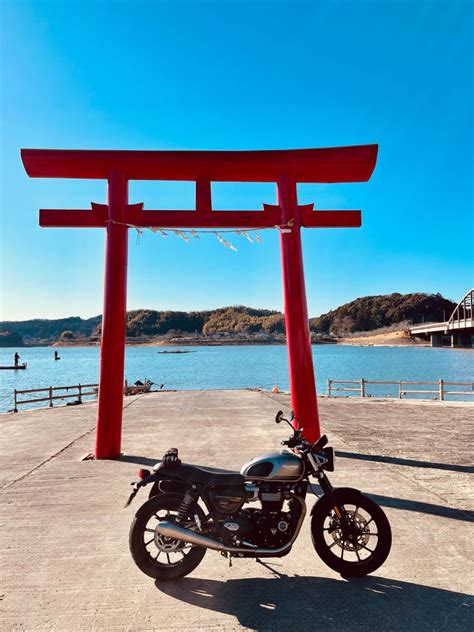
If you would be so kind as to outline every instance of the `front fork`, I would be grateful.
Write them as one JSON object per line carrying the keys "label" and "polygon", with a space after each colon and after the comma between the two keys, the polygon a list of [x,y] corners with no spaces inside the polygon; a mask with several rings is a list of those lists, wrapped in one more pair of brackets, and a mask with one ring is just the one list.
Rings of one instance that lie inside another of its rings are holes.
{"label": "front fork", "polygon": [[[322,490],[324,495],[328,495],[332,493],[334,489],[328,478],[325,473],[321,468],[317,468],[315,474],[315,475]],[[343,506],[334,505],[334,511],[341,524],[343,528],[349,528],[349,521]]]}
{"label": "front fork", "polygon": [[334,489],[328,478],[325,473],[322,469],[317,469],[315,475],[318,480],[318,482],[324,494],[327,495],[333,492]]}
{"label": "front fork", "polygon": [[313,475],[318,479],[318,482],[322,490],[325,495],[332,493],[333,488],[323,469],[315,456],[310,452],[306,455],[311,466],[313,471]]}

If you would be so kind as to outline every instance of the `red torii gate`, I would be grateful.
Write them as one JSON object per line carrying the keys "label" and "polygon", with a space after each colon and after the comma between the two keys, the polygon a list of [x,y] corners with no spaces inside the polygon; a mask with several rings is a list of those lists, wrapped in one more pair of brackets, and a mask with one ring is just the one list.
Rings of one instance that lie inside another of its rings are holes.
{"label": "red torii gate", "polygon": [[[296,183],[332,183],[368,181],[376,164],[378,145],[294,150],[246,151],[133,151],[21,149],[21,156],[27,174],[31,177],[105,179],[108,184],[107,205],[92,203],[92,210],[40,209],[39,224],[44,227],[99,227],[107,229],[104,294],[96,443],[95,456],[99,459],[120,457],[126,322],[126,303],[128,227],[193,228],[226,228],[245,229],[287,226],[290,230],[281,231],[280,238],[284,296],[284,307],[289,363],[290,387],[294,412],[308,439],[315,440],[320,434],[304,279],[300,227],[359,227],[362,223],[360,210],[313,210],[313,205],[298,205]],[[153,180],[196,181],[196,207],[195,211],[143,210],[143,204],[128,204],[128,180]],[[264,204],[262,211],[213,211],[211,199],[211,185],[212,181],[247,182],[276,182],[278,194],[278,205]]]}

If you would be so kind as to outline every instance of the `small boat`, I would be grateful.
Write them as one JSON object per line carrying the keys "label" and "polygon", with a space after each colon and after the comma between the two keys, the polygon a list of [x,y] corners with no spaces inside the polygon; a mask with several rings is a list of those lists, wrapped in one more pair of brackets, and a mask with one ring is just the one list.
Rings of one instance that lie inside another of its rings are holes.
{"label": "small boat", "polygon": [[25,369],[27,368],[27,364],[26,362],[24,363],[12,366],[0,366],[0,370],[18,370]]}
{"label": "small boat", "polygon": [[194,350],[163,350],[165,351],[160,351],[157,353],[164,354],[181,354],[192,353],[196,351]]}
{"label": "small boat", "polygon": [[147,393],[151,391],[151,387],[154,383],[146,379],[144,383],[139,380],[133,385],[128,385],[127,379],[125,380],[124,393],[126,395],[135,395],[141,393]]}

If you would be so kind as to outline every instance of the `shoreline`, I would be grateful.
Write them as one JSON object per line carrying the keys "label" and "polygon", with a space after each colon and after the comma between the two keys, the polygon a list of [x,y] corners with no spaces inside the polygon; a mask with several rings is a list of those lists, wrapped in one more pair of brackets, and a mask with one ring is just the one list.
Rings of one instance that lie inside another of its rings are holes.
{"label": "shoreline", "polygon": [[[429,341],[420,338],[412,339],[406,331],[393,331],[384,333],[369,333],[355,334],[344,337],[334,338],[329,337],[311,340],[311,345],[367,347],[432,348]],[[205,338],[174,338],[170,339],[156,338],[143,338],[136,340],[127,337],[125,345],[129,347],[185,348],[190,347],[275,346],[286,346],[286,339],[243,339],[230,337],[221,339]],[[48,342],[26,345],[19,347],[1,347],[5,349],[25,349],[37,347],[46,347],[58,349],[65,348],[100,347],[100,340],[76,339],[78,340]],[[472,347],[454,347],[458,349],[472,349]],[[447,345],[435,348],[452,348]]]}
{"label": "shoreline", "polygon": [[[287,341],[277,342],[271,342],[257,341],[253,342],[235,341],[212,342],[208,341],[204,342],[182,342],[174,341],[172,342],[144,342],[138,343],[126,342],[125,347],[146,347],[169,348],[169,347],[186,349],[186,347],[234,347],[241,346],[245,347],[258,346],[285,346]],[[431,347],[430,342],[422,343],[380,342],[372,342],[368,339],[363,342],[358,340],[342,339],[340,341],[330,342],[311,342],[311,346],[375,347],[402,348],[424,348],[449,349],[453,348],[447,345],[439,347]],[[74,344],[66,343],[38,344],[19,347],[0,347],[3,349],[21,349],[26,350],[30,348],[48,348],[55,349],[76,348],[95,347],[100,348],[100,343],[91,343],[82,341]],[[472,350],[472,348],[466,347],[455,347],[455,349],[462,349]]]}

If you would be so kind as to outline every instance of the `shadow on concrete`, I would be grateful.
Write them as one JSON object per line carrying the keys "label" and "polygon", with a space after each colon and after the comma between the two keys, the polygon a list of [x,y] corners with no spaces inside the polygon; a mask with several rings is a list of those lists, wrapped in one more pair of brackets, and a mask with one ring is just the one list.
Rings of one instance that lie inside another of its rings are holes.
{"label": "shadow on concrete", "polygon": [[161,457],[151,458],[150,457],[131,455],[123,454],[116,460],[128,463],[132,463],[145,466],[154,466],[157,462],[161,460]]}
{"label": "shadow on concrete", "polygon": [[[363,492],[369,497],[378,504],[385,507],[428,514],[458,520],[470,522],[474,522],[474,511],[454,508],[444,505],[440,505],[424,502],[387,496],[380,495]],[[309,488],[309,492],[318,497],[322,495],[322,491],[318,484],[312,483]]]}
{"label": "shadow on concrete", "polygon": [[411,467],[435,469],[466,473],[474,473],[474,466],[449,464],[427,461],[423,461],[380,455],[374,455],[341,451],[336,451],[336,455],[337,457],[368,461],[399,465]]}
{"label": "shadow on concrete", "polygon": [[459,509],[446,506],[417,501],[372,494],[367,494],[372,500],[382,506],[392,508],[423,513],[458,520],[470,522],[474,522],[474,511]]}
{"label": "shadow on concrete", "polygon": [[235,616],[240,624],[251,630],[297,630],[322,628],[326,630],[395,630],[464,631],[473,629],[474,619],[474,600],[468,595],[374,576],[348,581],[324,578],[279,575],[271,578],[250,578],[222,581],[187,578],[174,582],[155,582],[157,589],[180,602],[222,613]]}

